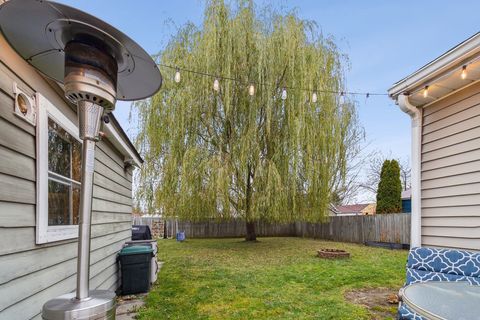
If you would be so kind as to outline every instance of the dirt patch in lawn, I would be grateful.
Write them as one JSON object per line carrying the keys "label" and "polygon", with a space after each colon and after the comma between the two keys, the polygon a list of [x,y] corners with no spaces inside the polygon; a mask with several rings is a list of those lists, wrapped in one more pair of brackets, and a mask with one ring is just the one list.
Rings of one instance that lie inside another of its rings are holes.
{"label": "dirt patch in lawn", "polygon": [[371,319],[377,320],[390,319],[395,319],[396,311],[397,313],[398,300],[397,296],[398,290],[386,288],[363,288],[345,292],[345,298],[348,302],[360,305],[366,307],[372,315]]}

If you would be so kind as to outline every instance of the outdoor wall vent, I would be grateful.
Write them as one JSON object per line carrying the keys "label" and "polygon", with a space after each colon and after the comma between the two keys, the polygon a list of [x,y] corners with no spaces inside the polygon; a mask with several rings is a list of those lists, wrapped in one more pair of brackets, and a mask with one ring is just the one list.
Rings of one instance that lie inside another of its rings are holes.
{"label": "outdoor wall vent", "polygon": [[14,82],[13,86],[13,90],[15,98],[14,105],[14,113],[20,118],[34,126],[36,125],[36,119],[37,109],[36,100],[35,96],[31,96],[17,86],[17,83]]}

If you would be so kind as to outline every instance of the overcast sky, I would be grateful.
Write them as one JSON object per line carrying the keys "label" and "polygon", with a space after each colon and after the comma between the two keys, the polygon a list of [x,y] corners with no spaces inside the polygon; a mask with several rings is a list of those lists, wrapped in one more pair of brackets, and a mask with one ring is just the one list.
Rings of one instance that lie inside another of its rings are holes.
{"label": "overcast sky", "polygon": [[[480,9],[480,1],[457,1],[437,0],[421,1],[347,0],[343,1],[311,0],[283,0],[275,2],[286,8],[297,8],[300,17],[315,21],[319,26],[325,35],[333,36],[340,49],[349,56],[350,68],[346,74],[348,90],[353,91],[386,93],[387,89],[394,83],[440,55],[452,47],[479,31],[478,16]],[[74,1],[70,0],[60,0],[60,2],[77,7],[106,21],[124,32],[141,45],[150,53],[159,53],[176,30],[175,26],[180,26],[190,21],[198,25],[202,22],[204,1],[194,0],[157,1],[95,0]],[[368,150],[379,150],[383,153],[404,159],[410,157],[410,121],[407,115],[403,114],[388,97],[357,97],[357,103],[361,124],[365,127]],[[134,129],[128,121],[129,103],[118,103],[114,113],[126,131],[131,134]]]}

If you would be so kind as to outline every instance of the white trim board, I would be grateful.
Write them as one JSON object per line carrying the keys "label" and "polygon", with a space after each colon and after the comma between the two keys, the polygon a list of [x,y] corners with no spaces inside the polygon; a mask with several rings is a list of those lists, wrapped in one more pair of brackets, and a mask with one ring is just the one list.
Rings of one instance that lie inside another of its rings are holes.
{"label": "white trim board", "polygon": [[[117,128],[110,123],[104,123],[104,128],[106,132],[107,136],[109,140],[124,156],[126,160],[132,159],[139,168],[142,164],[142,161],[122,137]],[[114,139],[110,139],[111,136]]]}
{"label": "white trim board", "polygon": [[36,163],[37,175],[36,190],[37,195],[36,204],[36,243],[38,244],[70,239],[78,237],[78,225],[54,226],[48,226],[48,132],[48,117],[52,118],[56,122],[73,137],[81,142],[79,137],[77,125],[67,118],[63,113],[41,94],[37,93],[36,96],[38,108],[37,112],[36,141],[36,155],[37,159]]}

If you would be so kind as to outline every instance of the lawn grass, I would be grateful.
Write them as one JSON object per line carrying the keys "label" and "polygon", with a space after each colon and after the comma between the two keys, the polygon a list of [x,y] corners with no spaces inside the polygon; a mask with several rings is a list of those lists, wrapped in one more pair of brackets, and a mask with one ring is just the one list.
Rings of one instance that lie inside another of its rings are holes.
{"label": "lawn grass", "polygon": [[[180,243],[173,240],[159,240],[159,260],[164,262],[157,283],[146,298],[146,307],[140,310],[139,319],[341,319],[370,319],[371,315],[366,308],[345,301],[344,295],[345,291],[358,288],[388,287],[398,289],[404,281],[407,251],[394,251],[351,244],[296,238],[261,238],[259,242],[249,244],[241,239],[193,239]],[[316,251],[323,247],[345,249],[351,253],[351,258],[347,260],[323,260],[316,257]]]}

